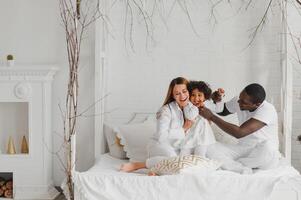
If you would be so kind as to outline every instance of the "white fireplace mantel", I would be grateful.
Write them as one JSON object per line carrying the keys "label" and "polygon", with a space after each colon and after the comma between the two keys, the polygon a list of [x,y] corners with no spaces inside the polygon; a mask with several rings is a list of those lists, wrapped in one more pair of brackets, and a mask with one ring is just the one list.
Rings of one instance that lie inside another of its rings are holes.
{"label": "white fireplace mantel", "polygon": [[[2,116],[0,110],[0,118],[8,121],[7,124],[0,125],[0,148],[2,148],[2,153],[0,153],[0,172],[6,172],[13,173],[14,194],[14,199],[53,199],[58,193],[53,186],[52,175],[52,149],[51,112],[51,98],[52,91],[51,86],[54,76],[58,69],[55,65],[19,65],[10,67],[0,66],[0,104],[0,108],[4,111],[8,112],[7,116]],[[29,154],[23,154],[19,151],[15,154],[6,154],[6,146],[9,136],[13,137],[16,147],[20,146],[20,140],[25,132],[28,138]],[[22,103],[22,106],[26,105],[26,114],[18,115],[6,110],[9,106],[14,111],[19,107],[17,103]],[[23,133],[18,133],[18,130],[23,130]],[[26,121],[25,125],[20,123]],[[16,121],[15,125],[17,128],[14,127],[14,121]],[[12,120],[7,120],[9,116]]]}
{"label": "white fireplace mantel", "polygon": [[58,68],[53,65],[19,65],[17,66],[13,66],[9,67],[3,66],[0,67],[0,81],[19,80],[41,81],[52,81],[55,74],[58,70]]}

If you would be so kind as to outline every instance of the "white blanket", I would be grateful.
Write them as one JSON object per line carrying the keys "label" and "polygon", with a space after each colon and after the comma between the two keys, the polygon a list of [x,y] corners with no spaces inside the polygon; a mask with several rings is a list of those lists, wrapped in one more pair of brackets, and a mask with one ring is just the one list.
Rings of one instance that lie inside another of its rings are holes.
{"label": "white blanket", "polygon": [[301,181],[299,173],[292,167],[286,165],[280,166],[276,169],[263,171],[259,171],[251,175],[242,175],[227,171],[220,170],[210,174],[190,173],[177,175],[149,177],[144,174],[134,173],[124,173],[118,171],[120,164],[127,161],[115,159],[106,154],[100,157],[92,168],[86,172],[76,172],[74,176],[77,198],[80,200],[159,200],[185,200],[189,199],[208,200],[255,200],[262,200],[268,198],[276,185],[282,184],[286,184],[292,179],[300,184]]}

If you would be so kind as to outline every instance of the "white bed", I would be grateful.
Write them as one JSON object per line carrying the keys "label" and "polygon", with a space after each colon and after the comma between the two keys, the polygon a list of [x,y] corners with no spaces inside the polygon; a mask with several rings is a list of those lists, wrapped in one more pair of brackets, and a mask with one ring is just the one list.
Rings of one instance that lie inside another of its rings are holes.
{"label": "white bed", "polygon": [[[256,171],[250,175],[243,175],[229,171],[219,170],[207,174],[197,171],[175,175],[150,177],[143,170],[135,173],[128,173],[120,172],[119,169],[121,164],[130,160],[117,159],[118,155],[124,155],[117,151],[113,151],[118,146],[116,143],[116,135],[121,139],[120,143],[124,145],[120,150],[126,152],[126,156],[134,160],[141,159],[145,159],[146,153],[147,138],[149,138],[154,130],[154,122],[150,119],[142,122],[118,126],[118,128],[105,125],[104,130],[110,153],[103,154],[96,157],[95,165],[86,172],[74,172],[75,196],[77,200],[159,200],[180,200],[184,199],[225,200],[301,200],[301,177],[298,171],[291,166],[289,160],[284,156],[277,168],[269,170]],[[232,138],[227,134],[220,132],[213,127],[213,131],[217,140],[226,143],[235,143]]]}
{"label": "white bed", "polygon": [[[73,172],[76,200],[141,200],[179,200],[183,199],[188,200],[192,199],[217,200],[301,200],[301,177],[297,171],[290,165],[291,155],[292,107],[292,66],[288,64],[284,63],[282,67],[281,102],[279,113],[279,125],[280,129],[279,138],[281,146],[280,150],[284,157],[283,161],[279,167],[275,169],[264,171],[258,171],[251,175],[242,175],[232,172],[219,170],[209,174],[198,174],[194,173],[164,176],[149,177],[142,173],[123,173],[118,170],[121,164],[129,161],[111,157],[109,154],[102,154],[105,152],[104,119],[102,115],[97,115],[94,120],[101,123],[95,123],[95,164],[92,168],[85,172]],[[101,69],[97,65],[95,76],[96,83],[95,88],[95,100],[97,101],[104,96],[106,89],[105,84],[99,80],[104,80],[105,74],[100,78],[99,73],[105,71],[102,65]],[[106,104],[103,103],[95,107],[95,113],[102,113]],[[75,157],[75,143],[73,147],[74,159]]]}
{"label": "white bed", "polygon": [[115,200],[152,199],[175,199],[179,200],[183,199],[230,200],[255,200],[265,199],[272,200],[301,200],[301,177],[295,169],[284,162],[276,169],[264,171],[258,171],[251,175],[242,175],[227,171],[219,170],[207,175],[196,173],[187,173],[176,175],[167,176],[149,177],[144,172],[134,173],[123,173],[118,170],[121,164],[128,161],[114,158],[108,154],[100,155],[93,167],[85,172],[77,172],[74,175],[76,200]]}

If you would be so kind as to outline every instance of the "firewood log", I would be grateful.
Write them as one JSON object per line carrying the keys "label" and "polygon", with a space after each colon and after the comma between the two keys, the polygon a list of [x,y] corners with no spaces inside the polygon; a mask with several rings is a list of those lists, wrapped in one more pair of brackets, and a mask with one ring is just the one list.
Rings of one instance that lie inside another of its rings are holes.
{"label": "firewood log", "polygon": [[5,181],[0,181],[0,189],[4,184],[5,186]]}
{"label": "firewood log", "polygon": [[0,189],[0,196],[1,198],[4,194],[4,190]]}
{"label": "firewood log", "polygon": [[8,198],[12,198],[12,190],[6,190],[4,193],[4,197]]}
{"label": "firewood log", "polygon": [[13,186],[13,182],[10,180],[11,181],[7,181],[6,184],[6,188],[10,190],[12,190]]}

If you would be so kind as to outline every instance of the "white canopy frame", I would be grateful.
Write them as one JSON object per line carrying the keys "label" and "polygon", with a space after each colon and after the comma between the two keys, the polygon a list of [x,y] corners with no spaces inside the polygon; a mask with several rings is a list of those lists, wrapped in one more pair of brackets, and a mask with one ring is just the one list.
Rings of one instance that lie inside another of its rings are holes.
{"label": "white canopy frame", "polygon": [[[105,151],[105,142],[103,130],[104,120],[103,121],[104,115],[105,101],[98,101],[101,99],[107,94],[107,69],[108,57],[106,57],[106,50],[108,46],[108,34],[106,30],[106,23],[100,19],[95,22],[95,102],[100,102],[95,105],[95,149],[94,153],[95,158],[104,153]],[[291,163],[291,143],[292,121],[292,112],[293,82],[292,65],[288,59],[287,50],[287,41],[290,37],[286,34],[282,34],[282,56],[281,63],[282,69],[281,92],[281,103],[280,122],[279,126],[281,134],[279,139],[282,147],[281,151],[289,163]],[[286,18],[286,13],[283,13],[282,20],[283,28],[282,26],[283,33],[287,33]]]}

